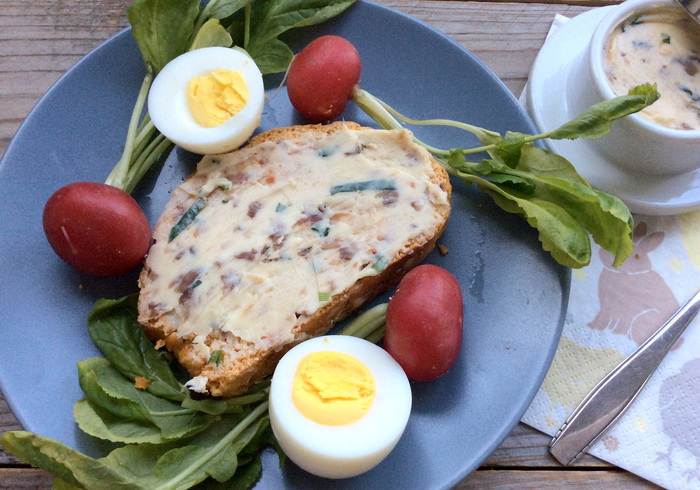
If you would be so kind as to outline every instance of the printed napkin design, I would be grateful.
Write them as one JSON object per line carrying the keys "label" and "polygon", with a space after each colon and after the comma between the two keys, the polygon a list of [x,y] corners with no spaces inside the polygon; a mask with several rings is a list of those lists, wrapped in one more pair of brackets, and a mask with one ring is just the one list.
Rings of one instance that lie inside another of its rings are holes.
{"label": "printed napkin design", "polygon": [[[677,216],[653,217],[635,216],[634,251],[621,267],[612,268],[610,255],[595,246],[590,266],[573,272],[569,308],[561,340],[549,371],[535,399],[523,418],[524,422],[552,436],[590,390],[608,373],[669,318],[700,286],[700,211]],[[697,317],[669,354],[625,416],[591,449],[590,453],[667,488],[681,489],[700,488],[700,317]]]}
{"label": "printed napkin design", "polygon": [[683,474],[687,476],[686,481],[700,480],[700,421],[698,414],[700,407],[700,386],[700,358],[695,358],[685,363],[678,373],[663,380],[661,386],[659,396],[659,407],[662,423],[662,430],[671,440],[666,452],[658,452],[655,462],[662,461],[667,464],[669,470],[673,470],[673,453],[685,450],[695,457],[695,467],[686,469]]}
{"label": "printed napkin design", "polygon": [[680,306],[670,287],[659,273],[653,269],[650,254],[662,245],[666,234],[662,230],[647,234],[647,224],[643,221],[635,227],[633,237],[633,252],[630,258],[617,268],[613,267],[613,255],[599,250],[599,255],[603,268],[598,278],[598,297],[600,309],[593,320],[586,325],[595,330],[607,331],[626,336],[638,346],[650,337]]}

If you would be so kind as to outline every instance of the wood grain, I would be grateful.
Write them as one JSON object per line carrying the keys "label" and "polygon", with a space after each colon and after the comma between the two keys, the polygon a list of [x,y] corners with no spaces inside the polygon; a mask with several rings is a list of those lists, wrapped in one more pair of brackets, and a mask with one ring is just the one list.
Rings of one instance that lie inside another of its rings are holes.
{"label": "wood grain", "polygon": [[[88,2],[77,0],[3,0],[0,4],[0,156],[4,152],[21,123],[35,104],[57,79],[89,51],[128,25],[125,12],[131,0],[103,0]],[[615,1],[583,0],[567,1],[567,5],[559,3],[530,3],[385,0],[381,2],[417,18],[450,36],[477,56],[497,75],[516,96],[522,91],[529,70],[542,43],[555,13],[574,17],[594,6],[619,3]],[[512,433],[481,467],[458,485],[459,489],[488,488],[514,489],[531,488],[587,488],[616,487],[621,489],[656,488],[653,484],[587,455],[575,467],[563,468],[548,454],[547,447],[550,437],[520,423]],[[41,471],[32,469],[0,448],[0,489],[50,488],[51,476]],[[0,393],[0,432],[21,428]]]}
{"label": "wood grain", "polygon": [[[37,0],[28,3],[15,0],[4,0],[0,5],[0,88],[0,155],[4,151],[24,118],[39,99],[61,75],[92,49],[128,25],[124,12],[131,0],[103,0],[95,2],[81,2],[77,0]],[[525,4],[446,1],[409,1],[396,0],[382,2],[415,17],[448,35],[478,56],[506,85],[514,94],[519,95],[523,88],[530,68],[542,43],[555,13],[573,16],[585,11],[589,7],[529,3]]]}
{"label": "wood grain", "polygon": [[561,5],[497,3],[464,2],[412,2],[399,0],[382,2],[417,18],[423,21],[447,35],[469,50],[488,66],[506,85],[516,96],[520,95],[525,84],[528,74],[537,54],[545,39],[555,14],[559,14],[572,17],[590,9],[586,7]]}

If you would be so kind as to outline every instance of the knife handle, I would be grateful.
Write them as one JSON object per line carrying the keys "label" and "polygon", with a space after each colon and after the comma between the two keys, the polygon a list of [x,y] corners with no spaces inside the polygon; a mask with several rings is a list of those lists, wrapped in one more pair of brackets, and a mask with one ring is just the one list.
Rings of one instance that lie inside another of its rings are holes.
{"label": "knife handle", "polygon": [[679,3],[688,10],[688,12],[692,14],[696,19],[700,20],[700,0],[678,0],[678,4]]}
{"label": "knife handle", "polygon": [[549,449],[552,455],[562,464],[569,465],[582,455],[618,421],[636,398],[664,357],[694,318],[700,308],[700,290],[650,337],[603,379],[596,386],[570,415],[551,441]]}

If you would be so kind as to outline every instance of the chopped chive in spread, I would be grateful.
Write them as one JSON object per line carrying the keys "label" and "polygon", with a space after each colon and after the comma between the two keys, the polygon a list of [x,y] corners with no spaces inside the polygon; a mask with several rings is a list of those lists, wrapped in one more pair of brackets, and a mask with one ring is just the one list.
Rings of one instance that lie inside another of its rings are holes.
{"label": "chopped chive in spread", "polygon": [[328,226],[321,226],[315,225],[310,228],[317,233],[322,236],[328,236],[330,231],[330,227]]}
{"label": "chopped chive in spread", "polygon": [[695,102],[700,102],[700,95],[695,94],[692,90],[682,85],[678,85],[678,88],[685,93]]}
{"label": "chopped chive in spread", "polygon": [[322,158],[324,158],[333,154],[334,152],[334,150],[330,148],[323,148],[319,150],[318,150],[317,154]]}
{"label": "chopped chive in spread", "polygon": [[670,44],[671,42],[671,36],[665,33],[661,33],[662,42],[666,44]]}
{"label": "chopped chive in spread", "polygon": [[632,41],[632,45],[637,49],[650,50],[652,47],[650,43],[646,41]]}
{"label": "chopped chive in spread", "polygon": [[199,279],[198,279],[191,285],[191,289],[193,289],[197,287],[202,284],[202,281]]}
{"label": "chopped chive in spread", "polygon": [[216,351],[212,351],[209,358],[208,363],[215,363],[217,367],[218,367],[223,359],[224,354],[223,350],[214,350]]}
{"label": "chopped chive in spread", "polygon": [[229,199],[223,199],[222,202],[223,204],[227,204],[229,201]]}
{"label": "chopped chive in spread", "polygon": [[179,220],[173,227],[170,232],[168,242],[170,242],[180,234],[186,227],[192,223],[197,215],[206,204],[206,199],[197,199],[187,211],[183,214]]}
{"label": "chopped chive in spread", "polygon": [[280,202],[277,206],[275,211],[279,213],[280,212],[284,211],[287,207],[288,206]]}
{"label": "chopped chive in spread", "polygon": [[388,259],[384,257],[380,257],[372,266],[372,267],[375,271],[380,272],[384,270],[388,265],[389,264],[389,260]]}
{"label": "chopped chive in spread", "polygon": [[354,182],[333,186],[330,190],[331,195],[342,192],[356,192],[368,190],[396,190],[396,184],[394,180],[390,179],[379,179],[367,181]]}
{"label": "chopped chive in spread", "polygon": [[319,301],[322,302],[326,302],[330,300],[330,296],[331,296],[330,292],[319,292]]}
{"label": "chopped chive in spread", "polygon": [[630,24],[632,25],[636,25],[644,23],[643,16],[641,15],[632,20]]}

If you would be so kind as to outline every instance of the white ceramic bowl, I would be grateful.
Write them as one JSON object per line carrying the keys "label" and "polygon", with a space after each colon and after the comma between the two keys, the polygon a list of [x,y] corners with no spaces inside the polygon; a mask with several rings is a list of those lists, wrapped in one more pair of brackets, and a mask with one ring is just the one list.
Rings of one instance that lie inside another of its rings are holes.
{"label": "white ceramic bowl", "polygon": [[[591,142],[609,161],[632,172],[654,175],[669,175],[686,173],[700,168],[700,130],[686,130],[670,129],[646,120],[636,113],[613,123],[609,134]],[[592,103],[613,98],[615,94],[609,84],[603,69],[604,47],[611,32],[624,21],[649,11],[664,7],[672,7],[683,8],[674,0],[628,0],[610,11],[597,26],[590,41],[587,56],[582,57],[586,66],[581,66],[577,73],[591,84],[577,101],[582,110]]]}

